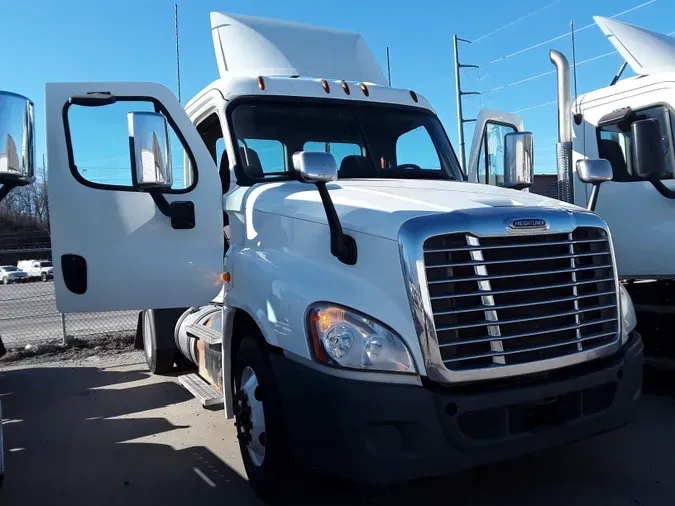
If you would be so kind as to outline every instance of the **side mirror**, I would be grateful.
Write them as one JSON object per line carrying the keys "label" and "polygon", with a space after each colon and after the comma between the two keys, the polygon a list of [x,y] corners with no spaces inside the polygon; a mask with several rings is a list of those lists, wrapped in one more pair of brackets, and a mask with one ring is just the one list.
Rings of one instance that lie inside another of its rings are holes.
{"label": "side mirror", "polygon": [[636,121],[631,125],[632,141],[631,139],[632,167],[633,175],[641,179],[654,181],[673,176],[666,173],[666,162],[659,119],[650,118]]}
{"label": "side mirror", "polygon": [[605,159],[585,159],[577,161],[576,166],[577,175],[582,182],[592,184],[600,184],[604,182],[611,181],[613,178],[613,171],[610,162]]}
{"label": "side mirror", "polygon": [[35,157],[33,103],[24,96],[0,90],[0,182],[3,186],[3,191],[7,192],[11,188],[32,183],[34,178],[34,163]]}
{"label": "side mirror", "polygon": [[299,175],[301,181],[309,183],[329,182],[337,180],[338,176],[338,171],[336,161],[332,154],[328,153],[320,152],[301,151],[293,154],[292,160],[294,169]]}
{"label": "side mirror", "polygon": [[170,188],[172,184],[172,169],[167,120],[162,114],[151,112],[131,112],[127,114],[133,186],[138,188],[151,189]]}
{"label": "side mirror", "polygon": [[587,208],[594,212],[596,205],[599,192],[599,186],[604,182],[613,180],[613,170],[609,161],[605,159],[584,159],[577,161],[576,166],[577,175],[582,182],[593,185]]}
{"label": "side mirror", "polygon": [[338,176],[337,164],[334,157],[330,153],[301,151],[293,154],[292,159],[294,169],[302,182],[315,184],[319,193],[325,211],[330,232],[330,245],[331,253],[339,260],[348,265],[354,265],[357,260],[357,246],[354,238],[344,233],[336,210],[325,183],[337,180]]}
{"label": "side mirror", "polygon": [[533,135],[529,132],[515,132],[504,135],[504,187],[519,190],[527,188],[531,186],[533,182],[533,159],[534,155],[533,146]]}

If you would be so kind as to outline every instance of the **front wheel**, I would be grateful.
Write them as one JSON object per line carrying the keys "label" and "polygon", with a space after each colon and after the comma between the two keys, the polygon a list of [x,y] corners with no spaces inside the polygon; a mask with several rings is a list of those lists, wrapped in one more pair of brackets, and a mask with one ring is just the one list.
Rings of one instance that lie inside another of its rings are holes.
{"label": "front wheel", "polygon": [[234,399],[235,423],[241,454],[250,484],[259,496],[267,502],[283,501],[292,489],[291,480],[297,476],[289,453],[285,436],[281,402],[273,372],[269,359],[255,338],[245,337],[240,344],[234,369],[234,377],[236,393]]}
{"label": "front wheel", "polygon": [[41,278],[43,282],[45,282],[49,279],[48,278],[47,274],[43,272],[41,275]]}
{"label": "front wheel", "polygon": [[174,349],[159,346],[159,338],[153,310],[145,310],[142,314],[142,335],[146,362],[151,373],[156,374],[164,374],[170,372],[173,368],[174,358],[176,353]]}
{"label": "front wheel", "polygon": [[10,284],[9,283],[9,279],[6,277],[5,276],[2,280],[2,283],[6,285]]}

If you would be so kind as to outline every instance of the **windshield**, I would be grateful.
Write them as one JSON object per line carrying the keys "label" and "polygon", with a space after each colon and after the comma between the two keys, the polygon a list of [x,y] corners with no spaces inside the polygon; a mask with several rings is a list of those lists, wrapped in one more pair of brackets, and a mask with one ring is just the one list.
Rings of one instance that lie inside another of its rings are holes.
{"label": "windshield", "polygon": [[275,102],[259,100],[235,105],[230,116],[239,149],[239,162],[247,176],[258,179],[270,177],[289,176],[292,169],[292,154],[298,151],[320,151],[332,153],[337,162],[339,179],[364,178],[463,180],[457,160],[441,124],[435,115],[425,110],[409,107],[327,102],[323,104],[282,101]]}
{"label": "windshield", "polygon": [[4,267],[0,267],[0,270],[7,271],[16,271],[20,270],[16,267],[12,266],[2,266]]}

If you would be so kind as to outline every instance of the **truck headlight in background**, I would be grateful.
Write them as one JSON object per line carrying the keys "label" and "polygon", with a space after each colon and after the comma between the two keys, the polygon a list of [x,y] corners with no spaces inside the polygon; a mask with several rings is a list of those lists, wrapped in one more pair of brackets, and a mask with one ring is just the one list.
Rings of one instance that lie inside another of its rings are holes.
{"label": "truck headlight in background", "polygon": [[622,322],[622,345],[627,342],[630,334],[636,327],[637,323],[637,319],[635,309],[631,297],[623,285],[620,285],[620,307]]}
{"label": "truck headlight in background", "polygon": [[325,304],[320,304],[310,307],[308,325],[315,357],[321,362],[340,366],[346,368],[388,372],[415,373],[416,369],[411,355],[402,338],[378,322],[348,309]]}

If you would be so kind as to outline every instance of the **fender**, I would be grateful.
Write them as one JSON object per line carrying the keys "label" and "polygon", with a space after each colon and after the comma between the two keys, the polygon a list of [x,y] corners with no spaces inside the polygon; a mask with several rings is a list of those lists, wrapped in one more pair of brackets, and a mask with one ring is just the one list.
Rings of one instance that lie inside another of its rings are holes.
{"label": "fender", "polygon": [[420,373],[424,374],[420,347],[413,324],[403,276],[398,242],[353,231],[348,231],[356,240],[361,253],[356,266],[346,266],[330,254],[329,230],[326,225],[267,213],[254,213],[257,237],[241,246],[233,246],[228,254],[227,264],[233,275],[226,294],[227,306],[244,310],[252,317],[269,344],[304,358],[313,359],[306,329],[306,310],[315,302],[330,302],[354,309],[385,324],[400,335],[410,350]]}

